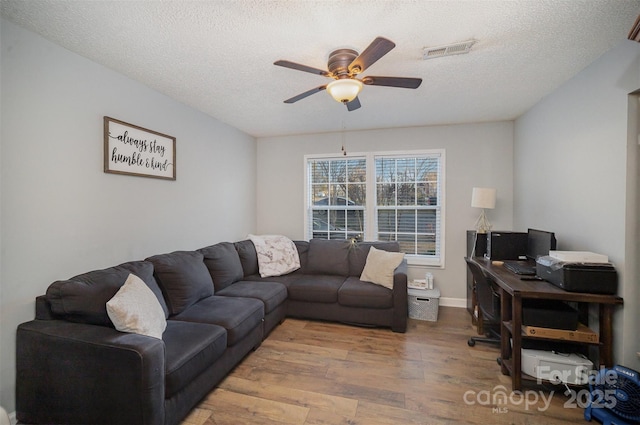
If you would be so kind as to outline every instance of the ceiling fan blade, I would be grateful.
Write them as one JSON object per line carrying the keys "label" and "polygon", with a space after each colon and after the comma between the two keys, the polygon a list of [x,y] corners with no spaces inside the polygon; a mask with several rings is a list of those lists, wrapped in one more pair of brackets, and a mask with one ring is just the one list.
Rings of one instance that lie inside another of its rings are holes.
{"label": "ceiling fan blade", "polygon": [[284,101],[284,103],[293,103],[298,101],[309,96],[318,92],[326,89],[326,85],[324,85],[312,89],[297,95],[291,98]]}
{"label": "ceiling fan blade", "polygon": [[367,85],[373,85],[404,88],[415,89],[419,87],[422,82],[421,78],[388,77],[379,76],[369,76],[362,78],[362,82]]}
{"label": "ceiling fan blade", "polygon": [[346,104],[348,111],[352,111],[360,108],[361,106],[358,96],[350,102],[346,103]]}
{"label": "ceiling fan blade", "polygon": [[[383,37],[377,37],[357,58],[352,61],[348,68],[350,73],[360,73],[362,72],[390,51],[395,47],[395,43]],[[357,67],[360,70],[356,70]]]}
{"label": "ceiling fan blade", "polygon": [[274,65],[280,66],[292,69],[311,73],[329,77],[330,76],[327,71],[312,67],[284,60],[279,60],[275,62],[274,61]]}

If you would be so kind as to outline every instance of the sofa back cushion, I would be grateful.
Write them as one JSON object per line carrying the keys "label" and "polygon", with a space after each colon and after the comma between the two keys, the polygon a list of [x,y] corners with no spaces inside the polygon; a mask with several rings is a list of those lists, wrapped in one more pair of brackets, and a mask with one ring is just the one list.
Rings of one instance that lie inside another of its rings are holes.
{"label": "sofa back cushion", "polygon": [[[244,276],[250,276],[259,274],[259,267],[256,249],[252,241],[248,239],[236,242],[234,244],[242,265]],[[299,274],[305,273],[307,262],[309,246],[309,241],[299,241],[293,241],[297,248],[300,261],[300,268],[292,273]]]}
{"label": "sofa back cushion", "polygon": [[372,246],[377,249],[392,252],[399,252],[400,249],[398,241],[375,241],[371,242],[359,242],[353,245],[349,252],[349,276],[361,276],[364,269],[369,251]]}
{"label": "sofa back cushion", "polygon": [[202,253],[204,257],[204,263],[208,270],[213,281],[215,292],[219,291],[227,287],[233,283],[242,279],[244,275],[243,268],[239,255],[233,243],[227,242],[222,242],[214,245],[199,249],[198,252]]}
{"label": "sofa back cushion", "polygon": [[249,238],[254,245],[257,253],[260,276],[264,278],[269,277],[282,276],[294,272],[300,268],[300,262],[297,248],[294,242],[286,236],[277,234],[269,235],[256,235],[250,234]]}
{"label": "sofa back cushion", "polygon": [[344,276],[348,276],[349,272],[349,251],[352,245],[351,241],[347,240],[336,240],[310,239],[309,246],[306,271],[311,274],[324,274]]}
{"label": "sofa back cushion", "polygon": [[98,325],[111,326],[112,324],[107,312],[106,304],[118,291],[123,285],[130,274],[136,275],[149,287],[156,297],[167,318],[169,312],[161,291],[153,275],[154,268],[152,263],[144,261],[133,261],[105,269],[88,272],[66,280],[57,281],[51,284],[45,294],[53,313],[69,321]]}
{"label": "sofa back cushion", "polygon": [[238,253],[243,270],[244,276],[249,276],[254,275],[259,273],[259,269],[257,255],[254,244],[250,239],[239,241],[234,243],[235,248]]}
{"label": "sofa back cushion", "polygon": [[214,294],[214,285],[210,274],[204,263],[204,254],[194,251],[177,251],[171,253],[158,255],[147,258],[154,266],[154,273],[156,280],[161,288],[171,315],[178,314],[201,299]]}
{"label": "sofa back cushion", "polygon": [[300,261],[300,268],[296,271],[294,273],[302,274],[306,272],[307,268],[309,247],[310,243],[307,241],[294,241],[297,249]]}

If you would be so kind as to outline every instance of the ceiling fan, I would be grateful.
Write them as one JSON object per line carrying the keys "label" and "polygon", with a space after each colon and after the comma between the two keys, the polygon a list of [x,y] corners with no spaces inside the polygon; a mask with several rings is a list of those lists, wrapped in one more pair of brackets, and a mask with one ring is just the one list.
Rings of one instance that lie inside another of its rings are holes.
{"label": "ceiling fan", "polygon": [[360,74],[395,47],[395,43],[383,37],[378,37],[360,54],[355,50],[343,48],[333,51],[329,56],[327,67],[328,71],[284,60],[274,61],[275,65],[320,75],[334,79],[334,81],[299,94],[284,101],[284,103],[294,103],[320,91],[327,90],[335,100],[346,105],[348,110],[352,111],[361,107],[358,97],[363,85],[373,85],[414,89],[418,88],[422,82],[421,78],[388,77],[380,76],[367,76],[360,79],[355,77]]}

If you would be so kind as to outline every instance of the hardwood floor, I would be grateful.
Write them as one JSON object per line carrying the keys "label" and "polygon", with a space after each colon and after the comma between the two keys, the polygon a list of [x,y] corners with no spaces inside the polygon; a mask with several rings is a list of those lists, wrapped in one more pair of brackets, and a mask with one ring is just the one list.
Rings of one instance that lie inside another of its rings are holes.
{"label": "hardwood floor", "polygon": [[562,387],[552,388],[556,393],[542,392],[537,388],[527,388],[519,395],[510,393],[510,378],[501,374],[496,359],[500,353],[497,347],[479,343],[474,348],[467,345],[467,338],[476,334],[466,309],[440,307],[437,323],[410,319],[407,334],[392,333],[389,329],[372,329],[333,323],[288,319],[271,333],[258,350],[252,353],[191,412],[181,425],[264,424],[297,424],[312,425],[340,424],[359,425],[394,424],[572,424],[584,422],[583,408],[563,406],[571,399],[564,396]]}

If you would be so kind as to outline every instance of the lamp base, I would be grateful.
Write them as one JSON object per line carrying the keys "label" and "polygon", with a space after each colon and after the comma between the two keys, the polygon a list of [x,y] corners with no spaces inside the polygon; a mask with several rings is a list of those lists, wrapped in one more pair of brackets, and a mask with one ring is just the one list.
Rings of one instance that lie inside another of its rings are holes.
{"label": "lamp base", "polygon": [[483,233],[481,234],[487,233],[491,230],[492,226],[486,216],[485,211],[483,208],[480,215],[475,224],[475,228],[477,233]]}

